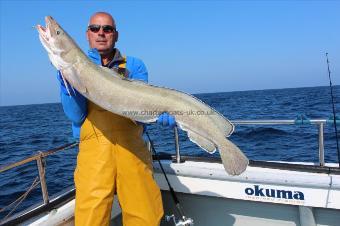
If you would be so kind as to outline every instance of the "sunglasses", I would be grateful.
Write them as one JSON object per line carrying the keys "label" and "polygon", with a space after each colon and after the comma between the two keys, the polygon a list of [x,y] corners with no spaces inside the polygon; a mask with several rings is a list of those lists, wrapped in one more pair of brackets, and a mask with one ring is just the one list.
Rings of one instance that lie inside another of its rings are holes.
{"label": "sunglasses", "polygon": [[113,26],[109,25],[102,25],[92,24],[88,26],[88,30],[89,30],[94,33],[95,33],[99,32],[102,27],[103,31],[103,32],[109,34],[109,33],[113,33],[115,30],[115,28]]}

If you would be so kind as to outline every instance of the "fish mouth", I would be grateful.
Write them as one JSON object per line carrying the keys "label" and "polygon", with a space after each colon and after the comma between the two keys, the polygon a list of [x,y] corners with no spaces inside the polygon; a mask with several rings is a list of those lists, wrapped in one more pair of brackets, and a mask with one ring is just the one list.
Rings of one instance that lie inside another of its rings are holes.
{"label": "fish mouth", "polygon": [[45,24],[46,27],[43,26],[38,24],[36,27],[37,31],[38,30],[40,37],[44,39],[47,43],[48,42],[51,36],[51,24],[53,23],[54,19],[50,16],[46,16],[45,18],[45,22],[46,26]]}
{"label": "fish mouth", "polygon": [[36,27],[39,33],[39,35],[40,39],[44,41],[46,43],[48,43],[49,39],[48,35],[47,35],[48,33],[46,28],[40,25],[37,25]]}

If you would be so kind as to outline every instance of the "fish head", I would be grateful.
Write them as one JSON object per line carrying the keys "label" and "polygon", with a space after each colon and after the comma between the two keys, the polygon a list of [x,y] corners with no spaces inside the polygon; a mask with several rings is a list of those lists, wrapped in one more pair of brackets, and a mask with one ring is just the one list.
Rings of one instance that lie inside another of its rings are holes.
{"label": "fish head", "polygon": [[50,15],[45,17],[46,26],[37,25],[36,27],[39,33],[39,37],[42,44],[48,53],[50,59],[53,65],[59,70],[66,68],[73,64],[76,59],[71,54],[67,54],[77,47],[77,44],[73,40],[61,27]]}

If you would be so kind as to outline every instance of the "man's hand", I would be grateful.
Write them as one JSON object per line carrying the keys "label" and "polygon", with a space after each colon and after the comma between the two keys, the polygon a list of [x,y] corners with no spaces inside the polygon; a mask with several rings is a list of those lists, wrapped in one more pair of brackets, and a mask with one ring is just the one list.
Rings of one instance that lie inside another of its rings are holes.
{"label": "man's hand", "polygon": [[163,126],[168,126],[172,128],[176,125],[175,117],[171,115],[166,112],[162,113],[159,117],[158,116],[157,123]]}

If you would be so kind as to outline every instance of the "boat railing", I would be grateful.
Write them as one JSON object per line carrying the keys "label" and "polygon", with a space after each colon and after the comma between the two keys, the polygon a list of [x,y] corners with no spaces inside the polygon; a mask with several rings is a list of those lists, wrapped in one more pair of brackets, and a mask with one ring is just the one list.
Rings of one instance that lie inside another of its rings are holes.
{"label": "boat railing", "polygon": [[[324,153],[324,126],[327,124],[332,124],[333,120],[319,119],[310,120],[303,117],[295,120],[237,120],[231,121],[234,125],[238,126],[247,125],[304,125],[308,124],[317,125],[319,138],[318,142],[319,146],[319,166],[325,166]],[[44,161],[47,156],[54,154],[60,151],[74,147],[78,145],[78,141],[73,143],[70,143],[57,148],[46,151],[40,151],[35,155],[17,162],[4,166],[0,166],[0,173],[33,161],[36,161],[39,174],[39,182],[35,181],[35,185],[40,183],[43,200],[43,205],[47,205],[49,202],[49,197],[45,177],[45,166]],[[178,129],[175,125],[174,132],[176,152],[175,162],[181,163],[181,157],[179,141]],[[336,121],[338,124],[340,121]],[[26,194],[27,197],[27,191]]]}
{"label": "boat railing", "polygon": [[[304,116],[301,116],[294,120],[234,120],[230,122],[236,126],[249,125],[303,125],[316,125],[318,128],[318,145],[319,163],[320,167],[325,165],[325,161],[324,154],[325,154],[324,147],[324,126],[327,124],[333,124],[335,120],[329,119],[309,119]],[[181,157],[179,143],[178,132],[178,128],[174,127],[175,144],[176,154],[176,162],[179,163],[181,162]],[[337,118],[336,122],[337,124],[340,123],[340,122]]]}
{"label": "boat railing", "polygon": [[[58,152],[74,147],[79,143],[77,142],[73,142],[54,149],[49,150],[45,151],[38,151],[38,153],[32,156],[5,166],[0,166],[0,173],[2,173],[9,170],[22,165],[29,163],[36,160],[39,176],[39,180],[35,179],[30,188],[23,195],[10,204],[5,207],[3,207],[0,211],[1,212],[7,208],[8,207],[13,205],[16,206],[13,208],[16,208],[27,196],[30,191],[36,187],[39,183],[40,181],[41,190],[43,198],[43,204],[46,205],[49,203],[49,197],[46,183],[45,174],[45,168],[44,159],[48,156],[52,155]],[[7,219],[14,210],[14,209],[10,211],[10,212],[4,219],[0,220],[0,224]],[[15,202],[19,202],[15,205]]]}

